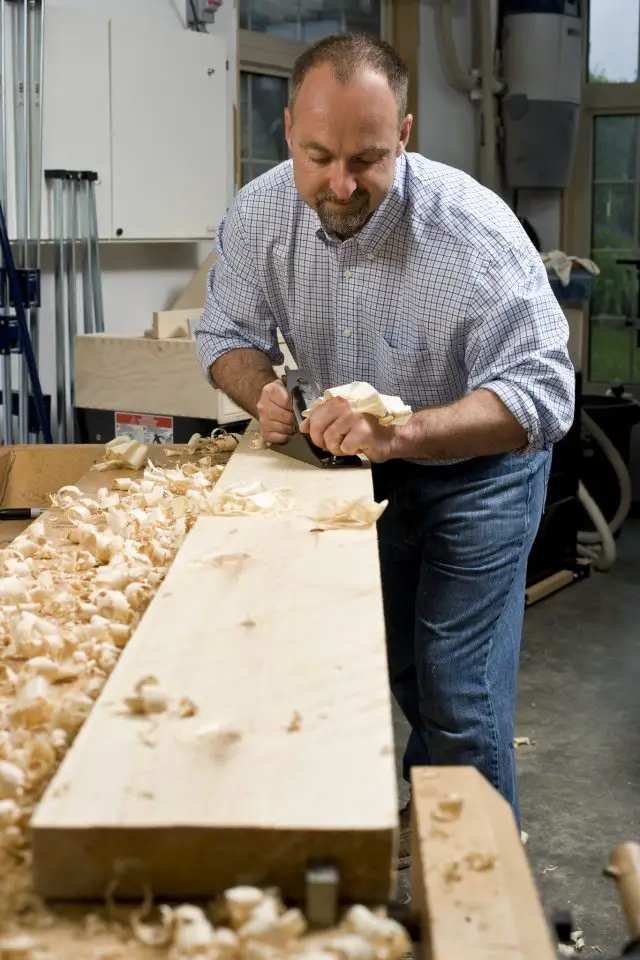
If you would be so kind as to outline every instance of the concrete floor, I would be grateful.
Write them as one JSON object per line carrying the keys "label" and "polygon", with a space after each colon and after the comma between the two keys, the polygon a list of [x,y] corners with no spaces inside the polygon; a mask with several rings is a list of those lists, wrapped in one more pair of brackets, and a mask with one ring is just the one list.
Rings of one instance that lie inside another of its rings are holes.
{"label": "concrete floor", "polygon": [[[613,881],[601,875],[611,849],[618,842],[640,841],[640,520],[628,521],[618,544],[619,558],[609,574],[592,573],[590,577],[527,610],[523,640],[516,735],[530,737],[533,744],[517,750],[523,827],[529,834],[527,852],[547,915],[559,906],[572,909],[575,927],[583,929],[585,944],[580,956],[617,957],[627,936]],[[399,754],[404,740],[404,720],[395,718]],[[398,892],[401,899],[408,895],[408,877],[402,876]]]}

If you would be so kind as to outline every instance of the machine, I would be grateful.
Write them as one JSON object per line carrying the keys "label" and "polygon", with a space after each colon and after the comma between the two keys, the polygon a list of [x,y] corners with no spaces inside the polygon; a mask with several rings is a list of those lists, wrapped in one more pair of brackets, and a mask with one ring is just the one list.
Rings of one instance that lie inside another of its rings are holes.
{"label": "machine", "polygon": [[580,0],[502,0],[501,9],[502,74],[506,88],[502,98],[503,162],[507,184],[511,189],[530,188],[563,189],[568,186],[572,169],[580,110],[582,74],[582,41]]}

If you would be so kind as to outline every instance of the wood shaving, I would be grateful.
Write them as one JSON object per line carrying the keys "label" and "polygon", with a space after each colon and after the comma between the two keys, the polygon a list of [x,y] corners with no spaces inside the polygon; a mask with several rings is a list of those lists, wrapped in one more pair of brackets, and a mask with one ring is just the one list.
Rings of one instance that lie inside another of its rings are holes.
{"label": "wood shaving", "polygon": [[286,729],[288,733],[296,732],[300,730],[302,725],[302,716],[296,709],[293,714],[292,718],[288,725]]}
{"label": "wood shaving", "polygon": [[237,743],[242,739],[242,732],[231,724],[217,723],[211,723],[200,728],[196,732],[195,736],[197,740],[207,744],[211,748],[214,756],[222,756],[232,746]]}
{"label": "wood shaving", "polygon": [[513,740],[513,745],[515,749],[524,746],[529,746],[535,743],[530,737],[524,736],[519,737],[515,737]]}
{"label": "wood shaving", "polygon": [[265,488],[263,484],[257,481],[244,481],[232,485],[221,491],[213,508],[213,512],[220,515],[240,516],[245,515],[272,515],[290,509],[291,503],[286,495],[287,491],[281,490],[270,491]]}
{"label": "wood shaving", "polygon": [[431,813],[432,819],[443,822],[452,822],[460,818],[464,802],[462,798],[452,794],[438,801],[437,805]]}
{"label": "wood shaving", "polygon": [[190,698],[185,696],[180,699],[178,703],[178,713],[181,718],[187,718],[195,716],[198,711],[198,707]]}
{"label": "wood shaving", "polygon": [[98,470],[112,469],[116,467],[121,467],[139,470],[147,459],[148,447],[127,435],[123,435],[115,438],[107,443],[103,460],[94,465],[93,469]]}
{"label": "wood shaving", "polygon": [[150,714],[162,713],[168,709],[169,701],[167,694],[163,691],[154,677],[144,677],[136,683],[132,694],[124,698],[124,704],[132,714],[146,716]]}
{"label": "wood shaving", "polygon": [[304,413],[306,417],[320,405],[334,398],[341,398],[347,400],[353,410],[358,413],[369,414],[377,418],[381,424],[405,425],[412,415],[411,407],[407,405],[399,397],[380,394],[371,384],[356,381],[345,385],[327,389],[322,397],[312,403]]}
{"label": "wood shaving", "polygon": [[578,929],[571,932],[570,939],[572,943],[577,951],[581,951],[585,945],[584,936],[584,930]]}
{"label": "wood shaving", "polygon": [[360,498],[352,501],[340,500],[325,500],[319,504],[312,519],[321,524],[322,528],[316,528],[310,532],[320,532],[324,529],[351,528],[366,528],[374,525],[387,507],[389,501],[385,500],[379,503],[371,499]]}
{"label": "wood shaving", "polygon": [[496,854],[475,852],[468,854],[464,857],[464,865],[470,870],[476,872],[484,872],[493,869],[496,863]]}
{"label": "wood shaving", "polygon": [[0,956],[1,960],[35,960],[36,951],[38,950],[38,943],[34,938],[26,934],[20,933],[13,936],[5,937],[0,938]]}

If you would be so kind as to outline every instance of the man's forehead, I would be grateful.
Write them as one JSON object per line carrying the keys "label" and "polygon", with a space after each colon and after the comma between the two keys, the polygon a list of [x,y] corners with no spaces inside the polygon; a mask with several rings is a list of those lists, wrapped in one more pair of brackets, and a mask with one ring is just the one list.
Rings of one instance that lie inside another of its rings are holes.
{"label": "man's forehead", "polygon": [[[370,154],[387,155],[390,151],[389,146],[376,139],[359,137],[354,139],[350,138],[349,144],[339,144],[343,149],[348,146],[348,152],[354,155],[372,153]],[[332,144],[330,140],[312,138],[303,138],[300,142],[300,146],[304,149],[317,151],[329,154],[333,153],[338,144]]]}

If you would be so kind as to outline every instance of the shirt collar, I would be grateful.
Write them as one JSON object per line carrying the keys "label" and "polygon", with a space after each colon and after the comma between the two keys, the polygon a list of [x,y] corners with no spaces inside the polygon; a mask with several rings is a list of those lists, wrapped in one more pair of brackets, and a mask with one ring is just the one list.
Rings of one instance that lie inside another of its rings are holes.
{"label": "shirt collar", "polygon": [[[396,160],[393,184],[386,198],[358,234],[353,239],[365,254],[373,254],[377,248],[394,229],[401,217],[406,205],[408,165],[406,156],[404,153]],[[320,225],[316,230],[316,236],[328,245],[334,246],[339,245],[342,241],[325,231]]]}

